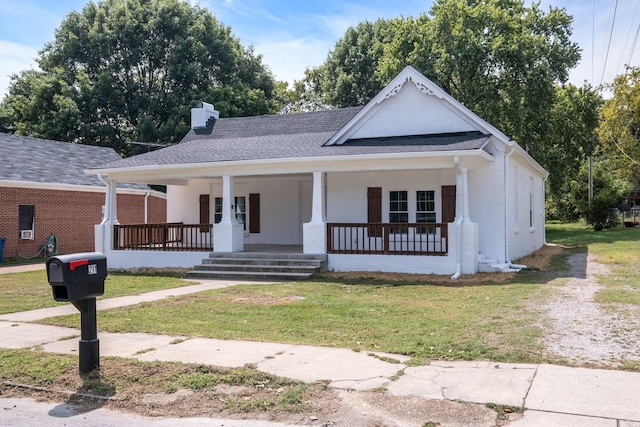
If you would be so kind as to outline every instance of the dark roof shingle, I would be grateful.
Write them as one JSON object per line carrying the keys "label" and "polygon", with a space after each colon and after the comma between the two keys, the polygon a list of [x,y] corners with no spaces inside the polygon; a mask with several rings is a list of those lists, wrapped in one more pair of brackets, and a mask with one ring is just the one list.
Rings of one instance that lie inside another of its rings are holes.
{"label": "dark roof shingle", "polygon": [[[84,185],[104,187],[95,175],[86,175],[84,170],[109,162],[120,160],[121,158],[112,148],[92,146],[0,133],[0,180],[79,185]],[[137,184],[119,184],[118,187],[137,188],[149,188],[145,185]]]}
{"label": "dark roof shingle", "polygon": [[210,134],[191,131],[178,144],[152,152],[130,157],[100,166],[99,169],[143,167],[231,161],[338,156],[395,153],[425,152],[478,149],[484,144],[489,136],[476,132],[465,132],[453,134],[425,135],[350,140],[341,145],[324,145],[358,113],[362,107],[349,108],[285,115],[269,115],[249,117],[225,118],[217,120]]}

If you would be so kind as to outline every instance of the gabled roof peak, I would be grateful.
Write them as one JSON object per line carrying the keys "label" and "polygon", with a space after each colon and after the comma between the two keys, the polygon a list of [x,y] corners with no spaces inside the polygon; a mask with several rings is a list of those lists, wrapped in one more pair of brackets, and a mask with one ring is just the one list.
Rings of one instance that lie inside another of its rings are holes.
{"label": "gabled roof peak", "polygon": [[502,132],[482,119],[451,96],[436,84],[409,64],[367,104],[363,108],[358,114],[328,141],[326,145],[341,145],[354,134],[360,126],[380,108],[382,104],[399,94],[405,85],[410,81],[421,94],[437,97],[444,107],[452,111],[462,119],[469,123],[477,130],[483,133],[494,135],[506,145],[510,147],[514,143]]}

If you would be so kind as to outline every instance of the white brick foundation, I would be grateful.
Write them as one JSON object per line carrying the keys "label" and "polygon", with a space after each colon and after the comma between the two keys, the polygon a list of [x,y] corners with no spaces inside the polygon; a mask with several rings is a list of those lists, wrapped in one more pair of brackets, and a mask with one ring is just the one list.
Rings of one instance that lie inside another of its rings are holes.
{"label": "white brick foundation", "polygon": [[303,224],[303,253],[308,254],[326,254],[326,224],[319,222],[315,223],[312,222]]}
{"label": "white brick foundation", "polygon": [[213,225],[214,252],[242,252],[244,249],[244,232],[242,224],[234,223],[220,223]]}

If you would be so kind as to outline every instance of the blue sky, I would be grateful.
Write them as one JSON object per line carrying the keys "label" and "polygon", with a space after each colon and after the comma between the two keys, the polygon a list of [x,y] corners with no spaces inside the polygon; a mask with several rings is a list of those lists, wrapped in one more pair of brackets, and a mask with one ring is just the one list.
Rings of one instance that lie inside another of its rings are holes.
{"label": "blue sky", "polygon": [[[366,19],[389,18],[400,15],[415,16],[428,11],[432,0],[406,0],[400,1],[378,0],[189,0],[189,2],[207,8],[239,38],[245,46],[252,45],[279,79],[290,82],[303,77],[305,68],[320,65],[346,29]],[[624,72],[624,66],[631,57],[631,65],[640,66],[640,43],[631,51],[640,23],[639,0],[618,0],[617,11],[613,20],[616,0],[542,0],[542,6],[546,9],[549,5],[565,8],[574,18],[572,39],[582,47],[582,62],[571,72],[570,81],[580,86],[585,80],[594,85],[604,82],[611,82],[616,75]],[[81,10],[88,0],[0,0],[0,97],[4,97],[9,81],[9,74],[36,67],[34,59],[46,42],[53,40],[55,30],[68,13]],[[612,38],[609,44],[609,32],[614,21]]]}

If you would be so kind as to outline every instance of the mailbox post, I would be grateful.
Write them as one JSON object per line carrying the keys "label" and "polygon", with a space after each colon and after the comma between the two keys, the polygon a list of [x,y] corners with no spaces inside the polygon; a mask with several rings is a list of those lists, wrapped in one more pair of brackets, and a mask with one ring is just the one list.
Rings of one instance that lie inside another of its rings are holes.
{"label": "mailbox post", "polygon": [[90,372],[95,368],[99,367],[99,342],[97,335],[96,297],[104,294],[104,284],[107,274],[106,258],[104,254],[97,252],[88,252],[52,257],[46,262],[48,281],[51,286],[54,300],[70,302],[81,312],[81,338],[79,344],[79,371],[84,372]]}

